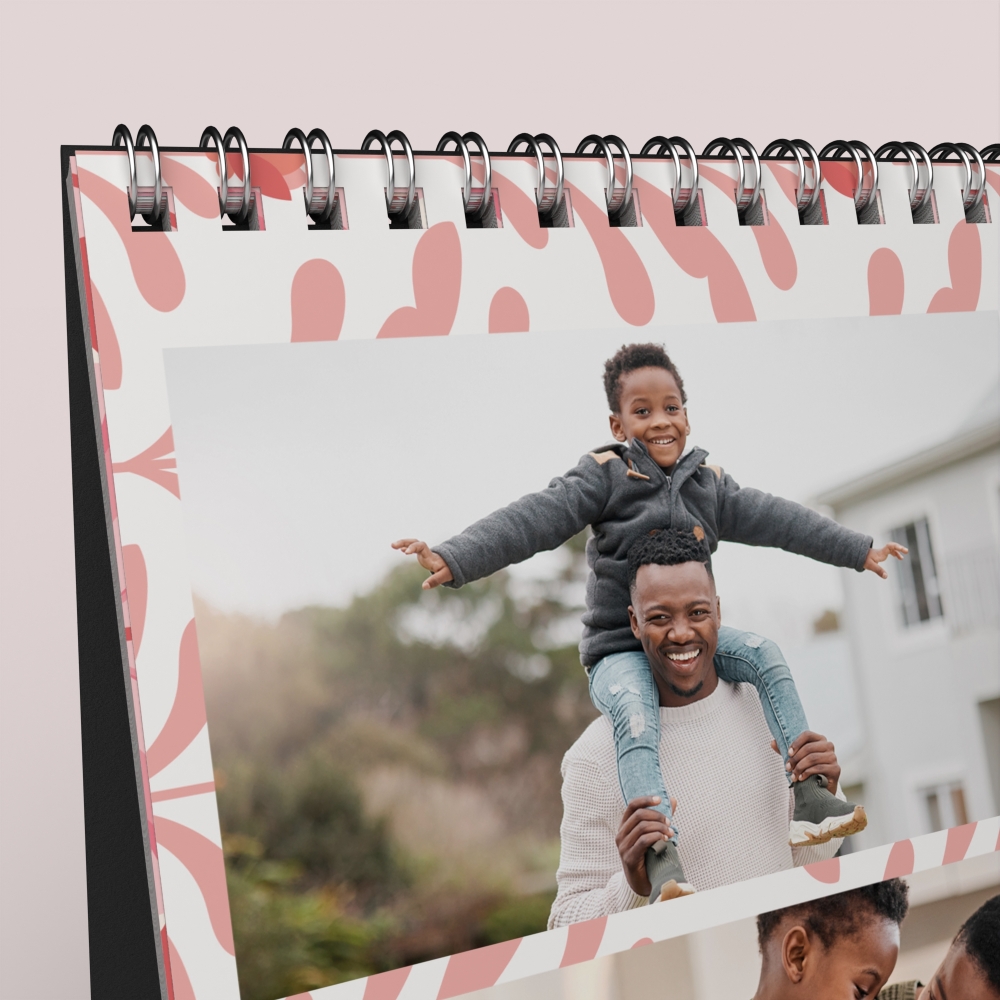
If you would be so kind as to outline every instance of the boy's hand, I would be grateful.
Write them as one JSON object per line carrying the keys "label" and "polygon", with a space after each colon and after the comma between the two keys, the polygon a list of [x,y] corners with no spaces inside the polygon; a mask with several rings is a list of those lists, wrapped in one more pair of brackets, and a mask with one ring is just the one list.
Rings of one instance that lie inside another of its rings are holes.
{"label": "boy's hand", "polygon": [[865,562],[864,569],[874,572],[882,578],[887,580],[887,574],[884,568],[880,565],[891,555],[900,560],[909,552],[907,548],[895,542],[889,542],[880,549],[870,548]]}
{"label": "boy's hand", "polygon": [[428,590],[453,580],[452,572],[443,558],[431,549],[425,542],[415,539],[403,539],[392,543],[392,548],[399,550],[405,555],[416,555],[420,565],[433,574],[423,582],[422,588]]}

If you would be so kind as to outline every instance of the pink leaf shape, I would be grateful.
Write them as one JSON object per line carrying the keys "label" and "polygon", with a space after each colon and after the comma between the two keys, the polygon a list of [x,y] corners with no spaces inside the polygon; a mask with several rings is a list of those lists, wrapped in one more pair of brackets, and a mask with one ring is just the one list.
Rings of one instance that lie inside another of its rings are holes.
{"label": "pink leaf shape", "polygon": [[134,656],[137,660],[142,639],[147,606],[148,583],[146,566],[140,545],[135,544],[123,546],[122,553],[125,576],[125,585],[127,594],[130,620],[130,630]]}
{"label": "pink leaf shape", "polygon": [[902,313],[905,283],[902,265],[898,257],[890,248],[880,248],[873,253],[869,261],[867,274],[870,308],[870,315],[898,315]]}
{"label": "pink leaf shape", "polygon": [[363,1000],[397,1000],[410,973],[412,967],[409,966],[370,976],[367,980]]}
{"label": "pink leaf shape", "polygon": [[857,185],[857,169],[855,163],[848,161],[827,161],[822,164],[822,175],[825,182],[840,194],[853,199]]}
{"label": "pink leaf shape", "polygon": [[111,319],[104,302],[96,286],[91,281],[91,290],[93,295],[94,317],[94,329],[92,333],[92,344],[98,351],[101,369],[102,386],[106,390],[115,390],[120,388],[122,377],[122,364],[120,348]]}
{"label": "pink leaf shape", "polygon": [[152,777],[176,759],[191,743],[206,724],[206,716],[195,620],[193,618],[185,628],[180,642],[178,680],[173,705],[164,726],[146,754],[148,773]]}
{"label": "pink leaf shape", "polygon": [[640,326],[650,323],[656,306],[652,284],[641,258],[622,230],[610,226],[606,212],[572,185],[566,183],[566,189],[571,190],[575,212],[588,230],[600,257],[610,297],[617,312],[629,325]]}
{"label": "pink leaf shape", "polygon": [[209,219],[220,217],[219,198],[218,190],[198,173],[179,160],[164,155],[161,159],[161,169],[164,182],[172,188],[174,197],[199,217]]}
{"label": "pink leaf shape", "polygon": [[893,843],[882,879],[883,881],[912,874],[915,861],[915,854],[912,842],[909,839]]}
{"label": "pink leaf shape", "polygon": [[595,957],[602,940],[607,920],[606,915],[592,920],[571,924],[568,929],[568,934],[563,956],[560,963],[560,968],[591,960]]}
{"label": "pink leaf shape", "polygon": [[536,204],[533,198],[526,194],[522,189],[495,169],[492,176],[492,183],[500,193],[500,201],[505,219],[510,222],[523,240],[535,249],[542,249],[548,244],[548,230],[540,226]]}
{"label": "pink leaf shape", "polygon": [[167,937],[168,965],[168,974],[171,980],[169,994],[173,1000],[197,1000],[194,990],[181,958],[172,941]]}
{"label": "pink leaf shape", "polygon": [[341,274],[334,265],[325,259],[318,258],[307,261],[299,267],[294,276],[291,290],[292,342],[322,341],[337,340],[341,331],[345,312],[346,296],[344,283]]}
{"label": "pink leaf shape", "polygon": [[720,322],[751,321],[757,319],[745,284],[735,263],[724,247],[707,227],[678,227],[674,219],[672,200],[666,192],[636,177],[634,183],[640,192],[643,215],[668,254],[689,276],[708,279],[709,293],[716,320]]}
{"label": "pink leaf shape", "polygon": [[168,851],[187,869],[195,880],[206,904],[210,921],[217,940],[224,950],[231,955],[235,954],[223,854],[222,848],[191,828],[161,816],[156,816],[154,821],[158,846]]}
{"label": "pink leaf shape", "polygon": [[[783,228],[773,215],[769,215],[769,225],[750,227],[757,243],[765,270],[773,284],[782,291],[788,291],[794,284],[797,277],[797,264],[793,248]],[[725,173],[709,167],[700,167],[700,174],[721,190],[735,203],[735,181]],[[794,204],[795,200],[793,191],[792,200]],[[776,175],[780,181],[782,176]]]}
{"label": "pink leaf shape", "polygon": [[312,994],[308,992],[296,994],[290,997],[286,998],[286,1000],[312,1000]]}
{"label": "pink leaf shape", "polygon": [[492,298],[489,311],[488,329],[490,334],[497,333],[529,332],[529,313],[527,305],[522,296],[513,288],[506,286],[499,289]]}
{"label": "pink leaf shape", "polygon": [[942,865],[948,865],[964,859],[972,840],[977,826],[976,821],[962,826],[950,828],[947,832],[947,838]]}
{"label": "pink leaf shape", "polygon": [[633,949],[649,945],[654,943],[652,939],[648,937],[644,937],[636,941],[631,947]]}
{"label": "pink leaf shape", "polygon": [[447,1000],[465,993],[487,988],[495,984],[515,953],[522,939],[518,938],[451,956],[448,961],[442,983],[438,993],[438,1000]]}
{"label": "pink leaf shape", "polygon": [[804,865],[804,869],[807,873],[818,881],[827,884],[834,884],[838,882],[840,878],[840,857],[833,857],[827,860]]}
{"label": "pink leaf shape", "polygon": [[939,289],[932,298],[927,313],[973,311],[977,308],[980,293],[982,273],[982,252],[978,225],[967,223],[963,218],[954,228],[949,239],[948,258],[952,286]]}
{"label": "pink leaf shape", "polygon": [[265,155],[250,153],[251,186],[259,189],[263,195],[280,200],[291,200],[291,195],[284,177],[279,169]]}
{"label": "pink leaf shape", "polygon": [[79,168],[80,190],[105,214],[116,230],[124,245],[135,281],[140,293],[150,306],[162,312],[168,312],[178,307],[184,296],[186,284],[181,262],[165,232],[132,233],[127,193],[90,171]]}
{"label": "pink leaf shape", "polygon": [[1000,194],[1000,173],[996,172],[997,171],[986,169],[986,183],[991,186]]}
{"label": "pink leaf shape", "polygon": [[168,428],[161,437],[142,453],[124,462],[113,463],[112,469],[116,473],[131,473],[146,478],[169,491],[180,499],[179,479],[176,472],[170,470],[176,469],[176,460],[173,456],[174,448],[172,437],[172,428]]}
{"label": "pink leaf shape", "polygon": [[412,273],[415,307],[408,306],[397,309],[388,317],[378,333],[378,338],[448,335],[456,316],[461,288],[462,264],[461,244],[456,226],[451,222],[443,222],[429,228],[420,239],[414,251]]}

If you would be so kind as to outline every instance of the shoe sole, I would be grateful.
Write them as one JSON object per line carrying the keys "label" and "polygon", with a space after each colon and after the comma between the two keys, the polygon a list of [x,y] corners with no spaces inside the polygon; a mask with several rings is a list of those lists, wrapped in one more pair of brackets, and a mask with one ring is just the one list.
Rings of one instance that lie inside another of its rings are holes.
{"label": "shoe sole", "polygon": [[830,817],[817,824],[805,821],[791,821],[789,831],[789,845],[794,847],[820,845],[828,842],[832,839],[850,836],[864,830],[867,825],[867,817],[863,806],[856,806],[852,814]]}
{"label": "shoe sole", "polygon": [[671,879],[661,887],[660,895],[658,901],[662,902],[688,895],[694,894],[696,890],[689,883],[679,883],[675,880]]}

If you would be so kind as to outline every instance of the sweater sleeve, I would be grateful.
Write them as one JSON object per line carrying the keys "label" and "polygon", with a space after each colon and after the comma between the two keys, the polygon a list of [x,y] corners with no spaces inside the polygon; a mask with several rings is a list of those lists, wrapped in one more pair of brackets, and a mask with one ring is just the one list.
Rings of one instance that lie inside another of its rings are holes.
{"label": "sweater sleeve", "polygon": [[611,471],[586,454],[577,466],[564,476],[553,479],[545,490],[527,495],[479,520],[459,534],[433,548],[450,567],[454,579],[448,586],[457,587],[492,574],[509,565],[523,561],[540,551],[554,549],[600,518],[610,493]]}
{"label": "sweater sleeve", "polygon": [[833,565],[862,571],[873,541],[871,537],[849,529],[803,505],[750,488],[741,488],[730,475],[724,474],[717,482],[719,539],[760,546],[775,547]]}
{"label": "sweater sleeve", "polygon": [[593,762],[583,755],[570,753],[564,760],[562,769],[564,814],[560,830],[561,844],[560,864],[556,875],[558,890],[548,920],[549,929],[628,910],[647,904],[646,898],[633,892],[625,877],[615,840],[621,816],[619,797]]}

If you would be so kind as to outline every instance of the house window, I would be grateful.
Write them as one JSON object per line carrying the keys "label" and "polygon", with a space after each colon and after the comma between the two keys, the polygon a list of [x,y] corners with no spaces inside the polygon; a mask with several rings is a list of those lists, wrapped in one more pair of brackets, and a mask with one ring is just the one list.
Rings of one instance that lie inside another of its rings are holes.
{"label": "house window", "polygon": [[932,832],[968,824],[968,819],[964,791],[961,782],[952,782],[926,788],[921,791],[924,802],[927,818]]}
{"label": "house window", "polygon": [[943,616],[940,588],[930,537],[928,521],[924,518],[892,530],[891,536],[894,541],[908,548],[910,554],[901,562],[896,564],[904,623],[909,626]]}

